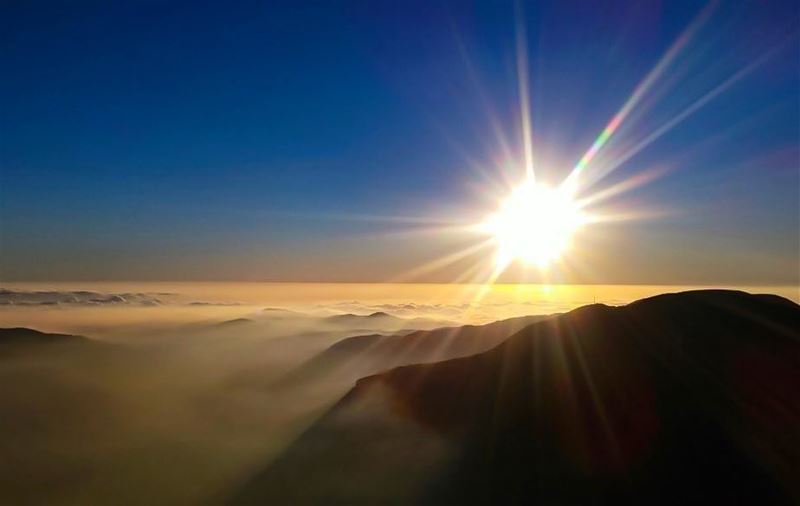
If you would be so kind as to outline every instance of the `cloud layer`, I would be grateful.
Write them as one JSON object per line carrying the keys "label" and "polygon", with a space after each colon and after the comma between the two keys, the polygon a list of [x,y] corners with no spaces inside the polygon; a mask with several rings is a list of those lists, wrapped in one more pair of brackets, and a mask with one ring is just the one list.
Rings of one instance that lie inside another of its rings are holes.
{"label": "cloud layer", "polygon": [[68,291],[58,291],[54,290],[36,291],[12,290],[0,288],[0,306],[68,306],[72,307],[87,306],[157,306],[177,304],[198,306],[239,305],[235,303],[221,303],[202,301],[185,302],[179,294],[163,292],[156,293],[134,292],[103,292],[82,290]]}

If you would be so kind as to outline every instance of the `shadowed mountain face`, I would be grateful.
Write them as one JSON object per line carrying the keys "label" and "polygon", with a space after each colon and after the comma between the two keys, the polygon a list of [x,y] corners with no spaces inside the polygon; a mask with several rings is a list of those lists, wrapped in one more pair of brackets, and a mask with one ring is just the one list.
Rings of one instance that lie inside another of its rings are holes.
{"label": "shadowed mountain face", "polygon": [[111,347],[107,345],[81,336],[74,335],[47,333],[27,328],[0,328],[0,357],[20,353],[34,353],[38,354],[45,352],[76,349],[81,350],[105,350]]}
{"label": "shadowed mountain face", "polygon": [[76,335],[46,333],[27,328],[4,328],[0,330],[0,345],[19,345],[42,344],[83,341],[87,339]]}
{"label": "shadowed mountain face", "polygon": [[594,304],[529,326],[495,348],[477,355],[431,364],[401,367],[364,379],[275,462],[243,487],[233,500],[237,503],[403,503],[464,504],[531,503],[548,504],[687,503],[782,504],[799,500],[796,468],[800,455],[800,306],[781,298],[726,291],[699,291],[659,296],[616,308]]}
{"label": "shadowed mountain face", "polygon": [[312,380],[353,382],[361,377],[403,365],[433,362],[472,355],[495,347],[516,332],[531,324],[545,319],[550,316],[527,316],[503,320],[479,326],[471,325],[441,328],[427,331],[418,331],[403,335],[389,335],[373,334],[356,336],[339,341],[314,357],[281,380],[277,385],[284,386]]}

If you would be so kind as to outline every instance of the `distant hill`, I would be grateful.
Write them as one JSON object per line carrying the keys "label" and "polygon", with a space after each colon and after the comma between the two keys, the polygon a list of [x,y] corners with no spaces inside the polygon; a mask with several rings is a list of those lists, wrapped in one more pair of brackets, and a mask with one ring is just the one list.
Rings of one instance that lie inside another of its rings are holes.
{"label": "distant hill", "polygon": [[367,315],[347,314],[334,315],[324,318],[325,322],[333,325],[351,328],[378,329],[391,331],[429,329],[440,327],[449,323],[425,318],[403,318],[379,311]]}
{"label": "distant hill", "polygon": [[102,344],[82,336],[66,334],[48,333],[38,331],[33,329],[19,327],[17,328],[0,328],[0,354],[33,347],[51,347],[55,345],[80,345],[88,347],[102,346]]}
{"label": "distant hill", "polygon": [[248,325],[254,323],[253,319],[245,318],[237,318],[235,319],[227,320],[217,323],[210,325],[211,328],[219,329],[228,328],[239,327],[244,325]]}
{"label": "distant hill", "polygon": [[344,314],[322,316],[275,308],[264,308],[260,312],[228,320],[188,324],[179,328],[169,329],[163,333],[184,335],[195,339],[199,336],[214,337],[243,337],[262,338],[289,337],[293,338],[298,336],[309,337],[317,336],[325,338],[327,346],[336,339],[357,334],[376,333],[391,334],[412,332],[416,330],[441,327],[452,323],[424,318],[403,318],[394,316],[384,312],[376,312],[368,315]]}
{"label": "distant hill", "polygon": [[344,398],[273,463],[242,488],[233,499],[235,504],[383,503],[470,504],[795,504],[800,498],[797,476],[800,446],[800,306],[776,296],[709,290],[657,296],[620,307],[590,305],[528,326],[489,351],[459,359],[398,368],[360,380]]}
{"label": "distant hill", "polygon": [[366,315],[358,315],[349,313],[329,316],[326,319],[331,322],[343,322],[348,323],[366,320],[380,320],[397,321],[402,319],[393,316],[385,312],[376,312]]}
{"label": "distant hill", "polygon": [[301,381],[338,379],[353,382],[360,377],[403,365],[432,362],[471,355],[493,348],[514,333],[531,324],[550,316],[525,316],[498,321],[483,325],[469,325],[457,327],[446,327],[400,335],[370,334],[345,338],[326,349],[278,382],[279,386],[291,385]]}

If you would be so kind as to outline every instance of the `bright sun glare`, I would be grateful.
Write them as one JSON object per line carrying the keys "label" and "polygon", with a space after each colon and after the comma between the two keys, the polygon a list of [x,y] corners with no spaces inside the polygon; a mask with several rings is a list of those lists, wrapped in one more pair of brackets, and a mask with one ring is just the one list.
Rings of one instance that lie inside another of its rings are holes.
{"label": "bright sun glare", "polygon": [[569,248],[573,235],[586,220],[578,202],[574,200],[572,194],[563,187],[551,188],[529,179],[514,190],[501,204],[498,210],[483,221],[482,229],[493,236],[497,248],[496,261],[498,268],[502,269],[512,262],[517,260],[543,268],[560,257],[563,252]]}

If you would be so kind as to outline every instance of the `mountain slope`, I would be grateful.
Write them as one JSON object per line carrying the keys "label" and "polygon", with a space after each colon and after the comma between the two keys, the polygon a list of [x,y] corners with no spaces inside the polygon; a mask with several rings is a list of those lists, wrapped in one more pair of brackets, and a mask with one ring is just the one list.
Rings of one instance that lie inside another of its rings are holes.
{"label": "mountain slope", "polygon": [[107,345],[82,336],[66,334],[47,333],[28,328],[20,327],[16,328],[0,328],[0,356],[8,354],[22,352],[26,353],[34,348],[38,350],[49,350],[69,348],[92,349],[98,349],[107,347]]}
{"label": "mountain slope", "polygon": [[370,334],[351,337],[339,341],[317,355],[281,380],[278,385],[288,385],[310,380],[340,380],[352,382],[361,377],[403,365],[432,362],[471,355],[491,349],[516,332],[531,324],[545,319],[550,316],[525,316],[498,321],[483,325],[468,325],[457,327],[446,327],[426,331],[422,330],[402,335],[392,335]]}
{"label": "mountain slope", "polygon": [[469,504],[526,503],[558,504],[681,503],[787,504],[798,499],[796,472],[800,452],[800,307],[782,298],[727,291],[698,291],[652,297],[621,308],[591,305],[528,327],[486,353],[439,363],[401,367],[363,379],[277,461],[254,478],[235,495],[234,502],[242,504],[265,502],[317,503],[326,502]]}

